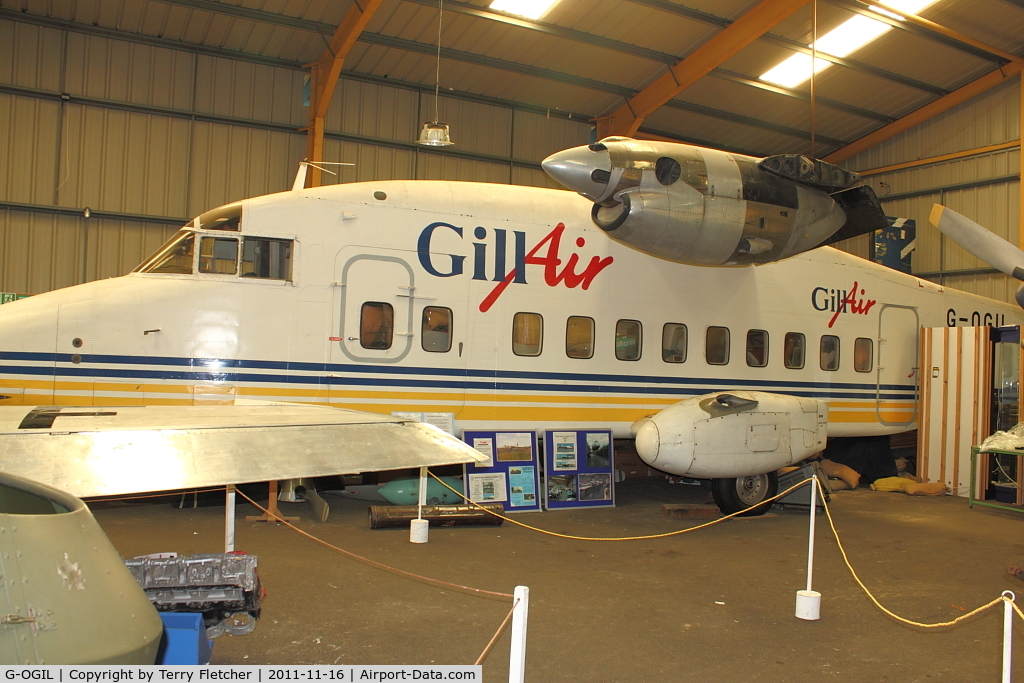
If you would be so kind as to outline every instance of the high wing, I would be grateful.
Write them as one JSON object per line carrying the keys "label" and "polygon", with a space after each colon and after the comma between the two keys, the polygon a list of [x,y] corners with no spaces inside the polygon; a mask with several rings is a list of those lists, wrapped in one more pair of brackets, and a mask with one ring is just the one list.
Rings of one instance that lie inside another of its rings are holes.
{"label": "high wing", "polygon": [[485,461],[484,455],[434,426],[391,416],[312,405],[282,404],[254,404],[250,405],[113,407],[27,406],[0,407],[0,470],[84,497],[216,486],[241,483]]}

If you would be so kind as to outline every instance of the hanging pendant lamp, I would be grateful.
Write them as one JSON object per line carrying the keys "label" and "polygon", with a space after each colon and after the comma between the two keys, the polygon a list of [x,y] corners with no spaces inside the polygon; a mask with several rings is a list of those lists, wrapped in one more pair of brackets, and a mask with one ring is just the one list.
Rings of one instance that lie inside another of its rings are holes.
{"label": "hanging pendant lamp", "polygon": [[439,0],[437,52],[435,90],[435,116],[433,121],[424,123],[416,143],[422,145],[436,147],[452,146],[450,137],[449,125],[439,122],[438,108],[439,96],[439,77],[441,42],[441,32],[443,5],[443,0]]}

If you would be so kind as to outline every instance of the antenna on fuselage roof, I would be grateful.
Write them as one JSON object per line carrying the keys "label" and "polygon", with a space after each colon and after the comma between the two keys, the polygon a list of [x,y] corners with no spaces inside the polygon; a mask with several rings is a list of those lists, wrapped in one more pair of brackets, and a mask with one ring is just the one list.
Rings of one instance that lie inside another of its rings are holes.
{"label": "antenna on fuselage roof", "polygon": [[308,167],[311,166],[325,172],[335,175],[337,174],[322,167],[322,165],[355,166],[355,163],[339,162],[333,162],[321,161],[311,162],[307,160],[303,160],[300,164],[292,189],[294,191],[304,189]]}

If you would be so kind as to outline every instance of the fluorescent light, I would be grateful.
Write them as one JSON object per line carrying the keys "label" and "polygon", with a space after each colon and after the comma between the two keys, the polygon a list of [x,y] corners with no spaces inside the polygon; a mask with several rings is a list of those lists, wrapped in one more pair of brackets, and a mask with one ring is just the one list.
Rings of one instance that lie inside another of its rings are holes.
{"label": "fluorescent light", "polygon": [[[817,51],[838,57],[844,57],[874,40],[892,28],[887,24],[861,15],[857,15],[818,39],[816,46]],[[809,79],[811,75],[811,55],[797,53],[760,76],[761,80],[788,87],[794,87]],[[886,4],[907,14],[916,14],[938,0],[889,0]],[[814,66],[814,72],[818,73],[832,65],[830,61],[818,58]],[[872,7],[877,11],[893,16],[897,16],[879,7]]]}
{"label": "fluorescent light", "polygon": [[506,12],[531,19],[538,19],[546,13],[553,6],[560,0],[493,0],[489,8]]}

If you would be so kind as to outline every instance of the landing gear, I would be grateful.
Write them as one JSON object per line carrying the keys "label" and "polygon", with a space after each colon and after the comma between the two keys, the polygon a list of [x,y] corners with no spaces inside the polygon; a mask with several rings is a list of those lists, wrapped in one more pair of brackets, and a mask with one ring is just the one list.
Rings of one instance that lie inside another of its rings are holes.
{"label": "landing gear", "polygon": [[778,477],[776,472],[743,477],[712,479],[712,493],[715,502],[725,515],[743,511],[740,516],[756,516],[764,514],[770,509],[771,503],[763,502],[776,495],[778,488]]}

